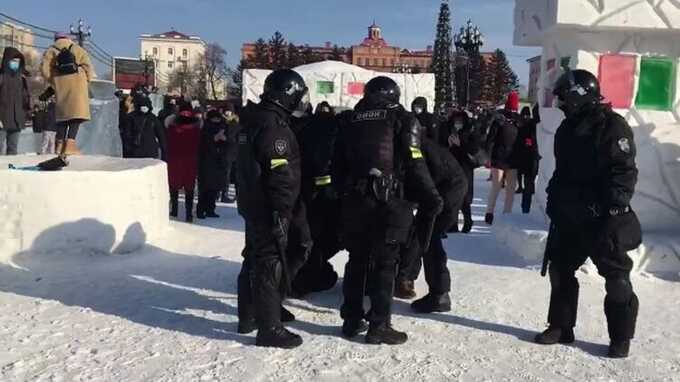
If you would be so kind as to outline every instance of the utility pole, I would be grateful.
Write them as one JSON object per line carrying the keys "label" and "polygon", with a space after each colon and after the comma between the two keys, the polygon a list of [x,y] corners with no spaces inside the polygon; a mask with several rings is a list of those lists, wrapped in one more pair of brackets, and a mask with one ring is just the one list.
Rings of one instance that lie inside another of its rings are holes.
{"label": "utility pole", "polygon": [[83,47],[84,43],[87,38],[91,37],[92,33],[92,29],[91,26],[86,26],[82,18],[77,21],[78,23],[77,28],[74,28],[73,24],[70,25],[70,35],[76,38],[80,46]]}

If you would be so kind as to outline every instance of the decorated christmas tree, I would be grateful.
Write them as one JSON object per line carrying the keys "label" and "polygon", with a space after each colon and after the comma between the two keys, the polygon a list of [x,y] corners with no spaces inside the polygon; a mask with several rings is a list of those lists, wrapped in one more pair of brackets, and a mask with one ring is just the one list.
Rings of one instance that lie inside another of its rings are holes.
{"label": "decorated christmas tree", "polygon": [[497,49],[490,60],[483,75],[486,82],[486,87],[488,91],[487,100],[495,104],[499,104],[503,102],[510,91],[517,89],[519,85],[518,78],[512,69],[503,50]]}
{"label": "decorated christmas tree", "polygon": [[431,70],[435,75],[435,107],[438,108],[453,101],[453,79],[451,63],[451,54],[452,40],[451,31],[450,12],[448,0],[443,0],[441,5],[437,27],[437,33],[434,48],[433,58]]}

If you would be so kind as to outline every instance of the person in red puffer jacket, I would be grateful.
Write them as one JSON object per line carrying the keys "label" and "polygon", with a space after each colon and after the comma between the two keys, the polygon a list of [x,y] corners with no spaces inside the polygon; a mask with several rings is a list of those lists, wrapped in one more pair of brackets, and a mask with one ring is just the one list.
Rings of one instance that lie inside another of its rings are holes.
{"label": "person in red puffer jacket", "polygon": [[199,120],[195,117],[192,106],[187,102],[181,102],[177,117],[173,120],[168,120],[167,140],[168,152],[168,171],[171,201],[171,216],[178,217],[178,201],[180,188],[184,190],[185,197],[186,217],[186,222],[193,222],[194,191],[198,172],[198,156],[201,133]]}

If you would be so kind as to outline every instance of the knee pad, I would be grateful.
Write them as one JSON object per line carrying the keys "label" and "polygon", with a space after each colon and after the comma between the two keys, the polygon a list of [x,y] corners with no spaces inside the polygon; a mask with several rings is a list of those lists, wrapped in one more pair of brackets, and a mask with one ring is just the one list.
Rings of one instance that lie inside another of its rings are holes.
{"label": "knee pad", "polygon": [[618,303],[625,304],[629,302],[633,294],[632,285],[628,277],[613,277],[611,278],[607,278],[605,285],[607,295],[607,299],[614,303]]}

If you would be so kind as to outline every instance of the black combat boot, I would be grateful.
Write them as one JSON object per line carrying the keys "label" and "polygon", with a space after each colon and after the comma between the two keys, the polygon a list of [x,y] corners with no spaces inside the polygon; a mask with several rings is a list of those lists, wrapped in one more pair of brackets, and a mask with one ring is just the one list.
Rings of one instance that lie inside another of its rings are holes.
{"label": "black combat boot", "polygon": [[408,337],[406,333],[400,332],[394,329],[386,323],[375,325],[371,324],[368,330],[366,337],[366,343],[371,344],[378,344],[397,345],[405,343],[407,341]]}
{"label": "black combat boot", "polygon": [[556,343],[566,344],[573,343],[575,340],[573,328],[562,328],[555,326],[549,326],[545,331],[535,336],[535,342],[539,344],[549,345],[558,344]]}
{"label": "black combat boot", "polygon": [[291,322],[295,321],[296,318],[294,314],[287,310],[285,307],[281,306],[281,322]]}
{"label": "black combat boot", "polygon": [[485,220],[486,224],[491,225],[493,225],[494,219],[494,214],[492,213],[486,213],[485,218]]}
{"label": "black combat boot", "polygon": [[173,217],[177,217],[178,215],[178,201],[179,195],[178,191],[170,191],[170,216]]}
{"label": "black combat boot", "polygon": [[471,216],[465,216],[464,218],[464,222],[463,226],[461,230],[462,233],[466,234],[471,232],[473,225],[473,221]]}
{"label": "black combat boot", "polygon": [[417,296],[415,290],[414,281],[408,280],[397,280],[394,292],[394,297],[402,299],[412,299]]}
{"label": "black combat boot", "polygon": [[221,216],[217,214],[216,215],[215,211],[208,211],[205,215],[206,217],[211,218],[218,218]]}
{"label": "black combat boot", "polygon": [[238,323],[238,330],[237,328],[238,333],[243,334],[248,334],[256,330],[257,328],[256,322],[254,318],[249,318],[245,319],[240,319]]}
{"label": "black combat boot", "polygon": [[436,294],[430,293],[423,297],[413,302],[411,305],[412,310],[418,313],[448,312],[451,310],[451,303],[450,298],[448,293],[440,294]]}
{"label": "black combat boot", "polygon": [[345,320],[342,327],[342,335],[348,338],[352,338],[368,330],[368,324],[363,320]]}
{"label": "black combat boot", "polygon": [[185,219],[187,223],[191,223],[193,222],[193,218],[194,196],[194,191],[192,190],[190,191],[185,191],[185,203],[186,219]]}
{"label": "black combat boot", "polygon": [[630,346],[630,340],[612,340],[609,347],[608,354],[608,358],[627,358],[629,354]]}
{"label": "black combat boot", "polygon": [[256,338],[256,346],[265,347],[273,347],[287,349],[291,349],[300,346],[303,342],[300,336],[289,331],[282,326],[271,327],[259,329]]}

